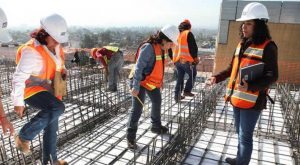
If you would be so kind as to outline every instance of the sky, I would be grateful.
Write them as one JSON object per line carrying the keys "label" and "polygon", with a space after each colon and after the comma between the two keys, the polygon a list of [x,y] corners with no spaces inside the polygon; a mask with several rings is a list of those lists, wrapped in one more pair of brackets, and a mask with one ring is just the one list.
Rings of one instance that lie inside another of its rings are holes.
{"label": "sky", "polygon": [[66,20],[68,25],[102,27],[125,27],[156,26],[162,26],[168,24],[172,24],[177,25],[186,18],[190,20],[193,27],[210,28],[218,29],[218,24],[221,0],[71,0],[20,0],[0,0],[0,6],[5,12],[8,19],[8,28],[15,27],[34,27],[39,26],[39,22],[40,18],[49,14],[54,13],[62,15]]}
{"label": "sky", "polygon": [[[223,0],[47,0],[0,0],[0,7],[5,11],[8,18],[8,28],[15,27],[35,27],[39,26],[39,21],[41,17],[54,13],[62,15],[66,20],[68,25],[95,27],[133,27],[148,26],[152,27],[163,26],[167,24],[177,25],[186,18],[190,20],[193,27],[208,28],[218,29],[221,1]],[[290,1],[300,1],[300,0],[287,0]],[[267,2],[271,0],[263,0]],[[282,0],[274,0],[278,2]]]}

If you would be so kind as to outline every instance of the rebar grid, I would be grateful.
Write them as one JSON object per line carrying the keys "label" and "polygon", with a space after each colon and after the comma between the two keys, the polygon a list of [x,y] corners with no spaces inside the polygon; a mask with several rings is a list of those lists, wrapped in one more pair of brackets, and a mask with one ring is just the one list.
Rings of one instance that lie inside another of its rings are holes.
{"label": "rebar grid", "polygon": [[[68,77],[68,94],[64,101],[66,108],[65,113],[59,118],[58,145],[58,151],[59,157],[68,161],[72,164],[165,164],[184,163],[189,164],[190,157],[199,158],[198,164],[212,163],[217,164],[223,163],[226,156],[233,153],[237,140],[234,133],[232,112],[230,106],[225,106],[222,101],[224,83],[211,88],[206,88],[202,82],[205,78],[197,77],[193,92],[197,95],[193,98],[189,97],[176,104],[173,98],[174,81],[172,71],[166,70],[164,89],[162,93],[162,122],[169,127],[169,134],[163,135],[157,135],[150,132],[151,124],[148,116],[141,117],[137,134],[137,143],[140,147],[136,150],[128,150],[126,142],[126,132],[128,116],[127,111],[131,106],[131,99],[127,79],[127,71],[122,71],[117,93],[106,92],[106,84],[102,68],[94,66],[69,66]],[[254,149],[256,156],[255,161],[268,163],[281,162],[291,162],[289,153],[279,153],[279,151],[290,152],[291,145],[286,144],[286,140],[291,140],[294,148],[294,156],[299,159],[299,92],[299,88],[285,84],[279,84],[276,91],[271,91],[273,99],[280,100],[281,104],[269,105],[268,109],[263,112],[256,128],[255,141],[258,145]],[[24,120],[19,120],[13,111],[13,106],[10,98],[11,80],[15,67],[14,60],[0,60],[0,67],[1,72],[0,77],[5,112],[14,125],[16,130],[20,129],[30,118],[36,114],[36,110],[28,106]],[[31,142],[32,154],[26,157],[15,149],[12,138],[1,135],[0,156],[0,164],[36,164],[37,160],[41,159],[41,146],[42,133]],[[266,154],[272,153],[268,151],[260,152],[269,146],[276,155],[274,160],[265,160]],[[149,99],[146,99],[145,106],[150,109]],[[202,141],[207,145],[201,148],[197,145],[203,146]],[[279,111],[282,105],[283,113]],[[279,122],[282,118],[284,122]]]}

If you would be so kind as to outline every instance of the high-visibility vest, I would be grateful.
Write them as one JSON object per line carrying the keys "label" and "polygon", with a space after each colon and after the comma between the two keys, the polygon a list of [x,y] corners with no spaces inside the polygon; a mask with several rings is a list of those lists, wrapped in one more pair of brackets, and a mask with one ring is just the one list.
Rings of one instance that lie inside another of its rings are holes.
{"label": "high-visibility vest", "polygon": [[239,43],[235,51],[234,59],[233,61],[231,74],[229,82],[226,91],[225,99],[226,101],[230,101],[232,105],[239,108],[248,109],[254,107],[259,94],[259,91],[251,92],[253,91],[248,91],[244,92],[237,89],[238,83],[239,85],[240,76],[239,72],[240,68],[242,68],[250,65],[254,65],[262,62],[264,48],[270,41],[271,40],[266,40],[265,42],[259,45],[252,44],[245,50],[240,62],[239,61],[239,56],[241,45],[241,43]]}
{"label": "high-visibility vest", "polygon": [[[119,48],[118,47],[110,46],[106,46],[102,47],[104,48],[111,51],[115,53],[119,51]],[[91,54],[94,59],[96,59],[96,52],[100,49],[98,48],[92,48],[91,50]],[[103,58],[106,63],[107,64],[108,64],[110,60],[105,56],[103,56]]]}
{"label": "high-visibility vest", "polygon": [[181,59],[185,59],[183,60],[190,62],[194,62],[194,60],[191,55],[189,51],[187,38],[190,31],[188,30],[186,30],[181,32],[178,38],[178,45],[174,47],[173,61],[174,63]]}
{"label": "high-visibility vest", "polygon": [[[161,48],[159,44],[152,44],[155,54],[155,63],[151,73],[150,74],[146,76],[144,80],[140,82],[140,85],[144,87],[148,90],[153,90],[156,88],[160,88],[162,84],[163,80],[164,72],[164,64],[166,63],[167,55],[168,54],[164,54],[163,56]],[[164,60],[166,61],[163,61]]]}
{"label": "high-visibility vest", "polygon": [[105,48],[112,51],[113,52],[118,52],[119,51],[119,47],[111,46],[104,46],[104,48]]}
{"label": "high-visibility vest", "polygon": [[[16,57],[16,64],[18,65],[20,61],[22,54],[22,50],[26,48],[35,49],[42,58],[44,63],[44,67],[42,72],[37,75],[32,74],[25,82],[24,100],[38,93],[43,91],[47,91],[51,93],[53,93],[54,88],[53,87],[53,82],[56,70],[57,71],[62,71],[64,67],[64,53],[62,48],[60,48],[60,55],[58,56],[60,61],[61,61],[61,66],[57,66],[52,56],[46,51],[42,45],[35,45],[34,43],[35,39],[32,39],[23,45],[18,49]],[[63,98],[61,96],[57,96],[58,100]]]}
{"label": "high-visibility vest", "polygon": [[20,60],[23,47],[27,46],[28,45],[33,45],[34,43],[34,39],[30,39],[29,41],[24,44],[19,46],[17,50],[16,57],[16,61],[15,59],[16,64],[18,64]]}

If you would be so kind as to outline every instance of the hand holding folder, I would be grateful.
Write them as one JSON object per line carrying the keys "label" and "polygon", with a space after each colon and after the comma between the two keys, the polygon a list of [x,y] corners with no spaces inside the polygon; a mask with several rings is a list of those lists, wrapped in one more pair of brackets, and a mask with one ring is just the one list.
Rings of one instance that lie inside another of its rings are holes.
{"label": "hand holding folder", "polygon": [[246,67],[242,67],[240,70],[240,80],[239,78],[240,85],[243,85],[242,79],[244,79],[247,83],[252,82],[262,77],[263,76],[263,72],[264,66],[265,64],[261,62],[261,63],[256,64],[247,66]]}

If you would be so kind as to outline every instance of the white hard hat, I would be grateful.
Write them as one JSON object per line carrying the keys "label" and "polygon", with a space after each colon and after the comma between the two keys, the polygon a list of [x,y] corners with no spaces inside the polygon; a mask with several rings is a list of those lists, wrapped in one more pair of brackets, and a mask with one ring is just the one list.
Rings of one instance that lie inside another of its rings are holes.
{"label": "white hard hat", "polygon": [[169,38],[173,43],[177,45],[177,40],[179,35],[179,31],[177,27],[173,25],[168,25],[164,26],[161,30],[161,32]]}
{"label": "white hard hat", "polygon": [[244,7],[241,17],[235,21],[244,21],[256,19],[264,20],[268,20],[269,18],[268,12],[266,7],[262,4],[257,2],[253,2],[248,4]]}
{"label": "white hard hat", "polygon": [[8,32],[6,26],[7,28],[7,18],[3,10],[0,7],[0,42],[2,42],[6,43],[11,41],[12,39]]}
{"label": "white hard hat", "polygon": [[62,43],[68,42],[67,24],[64,18],[61,16],[57,14],[54,14],[47,16],[43,18],[40,20],[41,26],[49,35],[57,41],[57,42]]}

